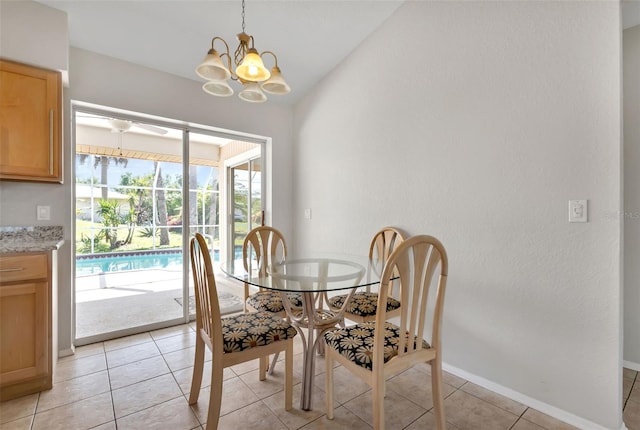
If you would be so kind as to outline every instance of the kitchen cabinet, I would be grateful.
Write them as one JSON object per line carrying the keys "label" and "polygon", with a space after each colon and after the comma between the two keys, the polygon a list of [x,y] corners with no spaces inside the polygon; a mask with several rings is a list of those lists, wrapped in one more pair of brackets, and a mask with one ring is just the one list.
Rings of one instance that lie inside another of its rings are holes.
{"label": "kitchen cabinet", "polygon": [[5,400],[52,388],[57,348],[55,344],[55,314],[54,310],[56,287],[52,267],[55,267],[56,251],[43,252],[6,254],[0,254],[0,400]]}
{"label": "kitchen cabinet", "polygon": [[0,179],[25,181],[62,182],[62,141],[61,137],[62,93],[61,74],[58,72],[4,60],[0,60]]}

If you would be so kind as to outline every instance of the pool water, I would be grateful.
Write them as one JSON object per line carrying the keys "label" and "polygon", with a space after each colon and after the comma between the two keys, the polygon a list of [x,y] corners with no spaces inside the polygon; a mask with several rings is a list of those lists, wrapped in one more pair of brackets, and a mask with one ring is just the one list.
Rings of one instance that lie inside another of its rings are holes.
{"label": "pool water", "polygon": [[76,258],[76,276],[132,270],[139,270],[157,268],[161,268],[171,270],[181,270],[182,266],[182,252],[175,253],[137,254],[127,254],[111,255],[107,254],[90,258]]}
{"label": "pool water", "polygon": [[[89,258],[82,256],[76,257],[76,276],[125,271],[151,269],[182,270],[183,256],[182,252],[175,252],[171,253],[139,253],[94,255]],[[215,249],[212,256],[214,261],[219,261],[219,251]],[[239,257],[241,258],[242,253],[240,249]],[[236,248],[236,257],[238,257],[238,251]]]}

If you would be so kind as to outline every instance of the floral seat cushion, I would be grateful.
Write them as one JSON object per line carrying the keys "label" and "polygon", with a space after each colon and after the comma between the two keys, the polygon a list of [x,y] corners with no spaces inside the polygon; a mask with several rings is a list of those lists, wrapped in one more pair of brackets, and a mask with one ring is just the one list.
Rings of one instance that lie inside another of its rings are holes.
{"label": "floral seat cushion", "polygon": [[[369,370],[373,370],[371,360],[373,352],[373,345],[375,326],[375,322],[366,322],[343,328],[335,329],[324,334],[325,343],[353,362]],[[400,328],[389,322],[385,322],[385,335],[384,358],[385,363],[398,354],[398,341],[400,333]],[[422,340],[422,348],[426,349],[430,348],[429,344],[424,340]]]}
{"label": "floral seat cushion", "polygon": [[225,353],[237,352],[260,346],[266,345],[295,337],[297,333],[296,329],[283,319],[270,313],[264,312],[253,312],[240,314],[236,316],[222,318],[223,349]]}
{"label": "floral seat cushion", "polygon": [[[260,291],[251,295],[247,299],[247,304],[252,308],[259,311],[278,313],[285,311],[280,292],[267,290],[265,291]],[[292,307],[297,308],[302,307],[302,293],[286,293]]]}
{"label": "floral seat cushion", "polygon": [[[373,316],[376,315],[377,308],[378,294],[371,292],[358,292],[353,295],[351,300],[348,304],[345,312],[363,317]],[[341,308],[348,295],[340,295],[329,298],[329,304],[335,308]],[[397,300],[388,296],[387,301],[387,312],[389,312],[400,308],[401,303]]]}

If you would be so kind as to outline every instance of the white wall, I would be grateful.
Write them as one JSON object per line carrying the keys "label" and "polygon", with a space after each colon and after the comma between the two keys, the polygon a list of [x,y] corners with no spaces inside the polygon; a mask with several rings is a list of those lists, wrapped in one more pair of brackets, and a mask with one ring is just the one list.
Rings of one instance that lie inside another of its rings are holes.
{"label": "white wall", "polygon": [[[407,2],[295,108],[294,247],[365,253],[372,234],[383,225],[396,225],[413,234],[430,233],[441,239],[449,252],[450,270],[444,321],[444,359],[449,369],[484,384],[579,427],[616,429],[621,427],[621,306],[620,241],[621,179],[620,19],[618,2]],[[589,199],[589,223],[568,224],[568,199]],[[303,208],[312,208],[312,220],[303,220]]]}
{"label": "white wall", "polygon": [[640,74],[640,25],[628,29],[623,32],[623,75],[624,89],[623,94],[624,106],[624,203],[625,207],[624,216],[624,297],[624,358],[626,366],[636,370],[640,370],[640,266],[638,262],[640,258],[640,184],[640,84],[638,78]]}

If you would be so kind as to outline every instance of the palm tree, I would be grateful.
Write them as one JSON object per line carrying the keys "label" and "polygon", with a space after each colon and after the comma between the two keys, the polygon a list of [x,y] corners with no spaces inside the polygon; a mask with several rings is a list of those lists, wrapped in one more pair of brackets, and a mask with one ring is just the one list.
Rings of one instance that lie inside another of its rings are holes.
{"label": "palm tree", "polygon": [[[108,188],[107,184],[108,180],[108,166],[112,161],[115,166],[121,165],[125,168],[129,160],[127,158],[115,157],[111,157],[98,155],[94,155],[94,169],[101,165],[101,175],[100,179],[101,191],[101,197],[104,201],[108,199]],[[89,158],[91,154],[79,154],[79,160],[80,164],[85,164],[87,159]]]}
{"label": "palm tree", "polygon": [[[166,227],[168,224],[168,217],[166,201],[161,168],[158,162],[154,160],[155,178],[155,188],[157,192],[157,216],[159,225]],[[168,228],[160,228],[160,246],[165,246],[170,244]]]}

